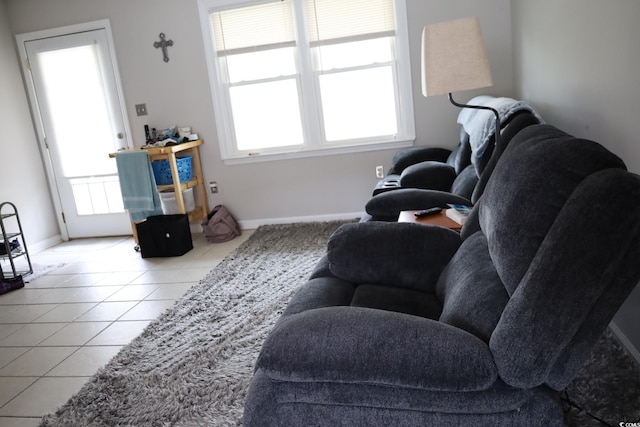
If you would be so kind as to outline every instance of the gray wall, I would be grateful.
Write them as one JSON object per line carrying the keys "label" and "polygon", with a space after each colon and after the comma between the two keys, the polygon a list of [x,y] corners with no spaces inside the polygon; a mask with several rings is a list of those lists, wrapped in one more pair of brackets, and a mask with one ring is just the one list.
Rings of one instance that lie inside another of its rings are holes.
{"label": "gray wall", "polygon": [[[14,38],[10,31],[4,0],[0,0],[0,64],[0,156],[0,202],[10,201],[17,206],[27,244],[41,242],[44,246],[59,234],[42,162],[36,141],[27,100],[16,54]],[[38,248],[37,243],[33,248],[29,247],[30,251]]]}
{"label": "gray wall", "polygon": [[[6,0],[11,29],[16,34],[100,19],[110,18],[126,103],[135,143],[142,146],[144,123],[159,128],[190,125],[206,142],[201,149],[205,181],[218,181],[221,191],[219,195],[209,195],[209,206],[224,202],[241,222],[252,225],[296,219],[346,215],[361,213],[375,183],[375,165],[388,165],[393,154],[391,150],[239,165],[225,165],[220,158],[196,0]],[[415,114],[418,144],[454,147],[458,133],[455,121],[458,110],[449,104],[445,96],[426,99],[420,94],[420,40],[422,27],[427,23],[473,15],[479,15],[487,42],[496,85],[485,93],[509,95],[513,93],[510,14],[510,0],[448,0],[407,0],[409,15],[409,27]],[[169,50],[170,63],[163,63],[160,51],[152,47],[161,31],[175,43]],[[142,118],[135,116],[134,105],[138,103],[146,103],[149,115]],[[478,93],[468,92],[459,96],[463,102]]]}
{"label": "gray wall", "polygon": [[[632,172],[640,173],[640,138],[638,134],[640,87],[637,80],[640,75],[640,25],[640,3],[636,0],[614,0],[610,1],[590,0],[512,0],[514,50],[514,70],[519,96],[532,102],[547,121],[572,134],[599,142],[621,157]],[[640,356],[640,286],[631,296],[616,316],[615,324],[634,347],[635,357]]]}

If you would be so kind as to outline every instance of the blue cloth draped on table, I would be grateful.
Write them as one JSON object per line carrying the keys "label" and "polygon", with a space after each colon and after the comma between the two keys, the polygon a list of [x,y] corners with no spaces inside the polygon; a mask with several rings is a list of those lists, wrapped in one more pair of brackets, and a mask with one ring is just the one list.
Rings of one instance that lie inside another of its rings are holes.
{"label": "blue cloth draped on table", "polygon": [[137,222],[142,221],[150,216],[163,214],[159,196],[149,157],[143,150],[138,152],[126,152],[116,153],[116,160],[124,207],[128,210],[132,221]]}

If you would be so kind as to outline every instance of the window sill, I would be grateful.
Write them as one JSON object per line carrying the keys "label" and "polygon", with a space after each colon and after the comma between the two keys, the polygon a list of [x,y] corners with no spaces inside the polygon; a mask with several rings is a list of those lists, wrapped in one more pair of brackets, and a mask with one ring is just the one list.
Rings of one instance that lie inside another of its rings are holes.
{"label": "window sill", "polygon": [[366,144],[344,147],[321,148],[279,153],[258,153],[236,157],[223,158],[224,165],[232,165],[295,159],[303,158],[318,157],[333,155],[348,154],[382,150],[408,148],[414,146],[414,140],[407,140],[403,141],[397,141],[386,143]]}

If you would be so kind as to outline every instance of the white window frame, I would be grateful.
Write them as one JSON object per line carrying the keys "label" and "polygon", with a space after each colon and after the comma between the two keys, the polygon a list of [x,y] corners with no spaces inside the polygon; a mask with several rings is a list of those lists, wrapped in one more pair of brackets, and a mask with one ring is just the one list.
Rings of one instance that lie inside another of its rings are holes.
{"label": "white window frame", "polygon": [[[327,142],[323,132],[324,126],[320,122],[322,115],[317,111],[321,108],[317,86],[311,79],[301,79],[300,74],[307,73],[314,76],[317,82],[318,72],[311,67],[312,53],[310,48],[299,49],[300,63],[300,73],[295,77],[302,97],[300,110],[303,123],[304,143],[300,146],[261,150],[254,152],[239,151],[235,144],[229,97],[224,81],[226,73],[223,69],[215,51],[214,38],[210,23],[210,14],[220,10],[255,5],[270,2],[265,0],[198,0],[198,4],[211,92],[221,157],[225,164],[237,164],[266,161],[362,152],[376,150],[395,149],[412,146],[415,139],[415,130],[407,16],[406,7],[406,0],[393,0],[396,14],[396,37],[395,65],[392,69],[397,78],[396,108],[398,117],[398,130],[395,136],[384,138],[371,138],[367,140],[353,141]],[[303,8],[298,6],[295,19],[304,19]],[[306,36],[300,33],[298,41],[306,42]],[[304,0],[292,0],[297,3],[304,3]]]}

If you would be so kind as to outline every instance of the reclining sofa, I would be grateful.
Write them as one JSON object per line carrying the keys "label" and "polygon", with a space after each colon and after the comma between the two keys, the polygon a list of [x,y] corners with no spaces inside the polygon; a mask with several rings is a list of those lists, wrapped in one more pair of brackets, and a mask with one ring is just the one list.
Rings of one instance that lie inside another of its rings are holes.
{"label": "reclining sofa", "polygon": [[[441,207],[446,208],[449,203],[473,206],[482,194],[497,162],[514,135],[528,126],[539,123],[538,117],[529,111],[523,110],[513,115],[504,123],[500,147],[490,146],[492,150],[488,150],[473,164],[469,163],[459,174],[454,174],[455,167],[445,164],[440,165],[433,161],[423,162],[406,167],[401,175],[401,186],[391,191],[387,185],[388,190],[375,194],[366,204],[365,209],[367,214],[361,218],[361,222],[374,221],[397,221],[400,211],[423,209],[434,207]],[[395,157],[394,166],[401,159],[400,163],[406,162],[408,157],[406,152],[401,152]],[[445,191],[436,186],[429,187],[434,183],[450,182],[449,186]],[[464,142],[452,154],[457,153],[456,158],[460,161],[460,152],[465,151]],[[471,156],[464,154],[464,158]]]}
{"label": "reclining sofa", "polygon": [[564,424],[558,393],[570,383],[589,355],[592,347],[640,278],[640,177],[628,172],[620,159],[595,142],[578,139],[548,125],[532,125],[516,135],[498,163],[483,194],[460,234],[445,228],[409,223],[369,222],[343,225],[331,236],[326,256],[320,261],[307,283],[298,291],[264,343],[246,399],[244,426],[461,426],[552,426]]}
{"label": "reclining sofa", "polygon": [[[459,187],[459,192],[467,194],[470,199],[475,183],[486,167],[494,152],[496,135],[492,135],[486,150],[472,162],[473,152],[469,135],[461,125],[460,134],[460,143],[452,150],[439,147],[429,147],[421,146],[404,149],[397,152],[394,156],[387,175],[378,181],[373,191],[373,196],[386,192],[404,188],[414,188],[444,191],[449,191],[454,187]],[[507,117],[502,117],[501,132],[505,131],[516,117],[523,115],[531,116],[536,123],[540,122],[538,114],[530,107],[515,112]],[[488,120],[495,120],[491,115]]]}

